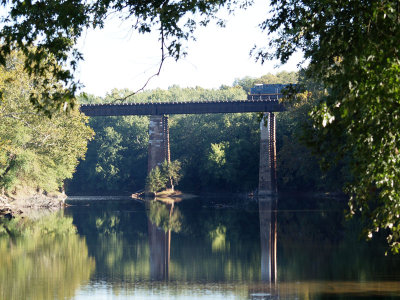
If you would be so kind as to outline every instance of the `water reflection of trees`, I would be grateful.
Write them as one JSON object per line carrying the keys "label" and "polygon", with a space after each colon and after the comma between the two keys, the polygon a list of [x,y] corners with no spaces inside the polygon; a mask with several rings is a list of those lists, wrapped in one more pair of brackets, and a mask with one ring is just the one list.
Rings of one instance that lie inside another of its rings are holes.
{"label": "water reflection of trees", "polygon": [[181,231],[182,219],[182,215],[179,208],[175,207],[174,203],[167,204],[157,201],[147,201],[148,209],[148,218],[150,222],[159,228],[161,228],[166,232],[170,231],[177,232]]}
{"label": "water reflection of trees", "polygon": [[[159,271],[151,271],[151,249],[163,249],[159,264],[154,261],[154,266],[162,266],[169,256],[168,272],[164,269],[164,274],[168,273],[169,281],[199,282],[260,282],[265,272],[265,259],[269,259],[269,250],[265,250],[259,235],[270,236],[262,231],[269,227],[261,224],[272,224],[274,219],[273,210],[260,204],[256,202],[238,202],[231,206],[232,200],[218,199],[183,201],[175,205],[171,215],[171,205],[153,201],[147,208],[143,204],[135,203],[103,204],[68,208],[68,213],[74,215],[74,222],[80,234],[85,236],[88,246],[90,255],[96,258],[96,278],[107,280],[111,285],[142,280],[167,278]],[[326,280],[363,278],[373,279],[377,272],[390,275],[396,272],[391,266],[389,257],[385,258],[376,243],[370,245],[357,242],[356,224],[344,223],[342,210],[324,211],[320,207],[329,207],[329,203],[312,206],[309,200],[302,203],[306,211],[294,212],[288,201],[281,201],[277,218],[276,261],[278,281],[325,279]],[[151,243],[152,235],[155,240]]]}
{"label": "water reflection of trees", "polygon": [[171,231],[179,232],[181,228],[181,222],[182,216],[178,208],[174,208],[174,202],[167,204],[152,200],[147,202],[146,205],[148,208],[148,229],[150,253],[150,275],[152,280],[164,280],[169,278],[169,273],[171,241]]}
{"label": "water reflection of trees", "polygon": [[[157,280],[157,276],[151,276],[151,247],[149,242],[154,232],[164,236],[154,243],[170,243],[170,261],[168,270],[170,280],[187,281],[209,280],[219,282],[237,280],[260,280],[260,271],[259,222],[253,215],[257,211],[256,206],[246,209],[221,209],[213,207],[208,207],[201,201],[184,201],[174,205],[170,219],[171,206],[154,200],[151,205],[146,206],[136,203],[122,203],[116,204],[99,203],[89,206],[71,207],[67,209],[67,213],[74,216],[74,223],[77,227],[80,234],[86,236],[89,252],[96,260],[96,277],[106,279],[110,283],[114,281],[133,282],[139,278],[144,280],[152,278]],[[168,249],[168,245],[163,246],[158,245],[159,249]],[[156,230],[151,231],[155,226]]]}
{"label": "water reflection of trees", "polygon": [[37,300],[70,299],[74,296],[77,289],[88,281],[95,268],[94,260],[88,256],[88,250],[84,239],[76,234],[76,229],[72,224],[72,218],[63,216],[61,212],[34,221],[24,220],[12,220],[7,224],[3,224],[2,228],[7,227],[13,234],[13,239],[0,231],[0,299],[14,300],[26,299]]}
{"label": "water reflection of trees", "polygon": [[[400,291],[400,287],[396,290],[391,282],[377,284],[375,281],[380,279],[383,273],[385,280],[399,277],[398,268],[393,266],[400,265],[399,257],[384,257],[385,241],[368,243],[359,239],[362,226],[359,220],[353,219],[349,222],[345,222],[340,204],[332,200],[305,199],[301,210],[289,206],[297,205],[287,201],[283,203],[278,217],[278,212],[275,207],[276,200],[266,199],[259,199],[260,238],[261,244],[261,280],[270,284],[254,285],[249,294],[251,299],[306,299],[312,295],[319,294],[316,299],[326,294],[359,293],[374,291],[379,294],[383,291]],[[322,280],[329,283],[329,289],[325,283],[312,282]],[[369,281],[368,285],[362,286],[364,281]]]}
{"label": "water reflection of trees", "polygon": [[148,279],[150,274],[149,259],[149,246],[147,242],[147,218],[145,212],[144,206],[140,204],[133,204],[131,200],[127,202],[121,201],[91,201],[87,203],[80,201],[78,206],[71,206],[66,211],[67,214],[73,216],[75,224],[78,230],[79,234],[85,236],[90,255],[94,257],[96,264],[96,271],[95,276],[97,280],[105,280],[112,285],[118,285],[122,282],[134,282],[136,278]]}
{"label": "water reflection of trees", "polygon": [[178,205],[184,217],[180,234],[173,235],[171,243],[171,254],[170,279],[182,281],[199,281],[203,280],[215,282],[254,280],[259,280],[260,276],[259,270],[260,266],[260,252],[258,235],[259,231],[259,225],[258,218],[254,218],[254,212],[255,206],[249,207],[242,206],[233,208],[229,206],[233,199],[214,199],[216,204],[212,201],[183,201]]}

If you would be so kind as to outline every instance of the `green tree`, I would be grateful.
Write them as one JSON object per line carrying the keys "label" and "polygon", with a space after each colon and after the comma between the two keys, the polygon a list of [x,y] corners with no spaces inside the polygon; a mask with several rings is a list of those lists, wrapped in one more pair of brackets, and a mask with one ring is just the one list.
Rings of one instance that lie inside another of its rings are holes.
{"label": "green tree", "polygon": [[180,162],[176,160],[169,163],[165,160],[160,167],[158,166],[151,170],[146,179],[146,190],[155,194],[163,189],[173,187],[178,184],[179,180],[181,179],[181,175],[180,170],[181,170],[181,166]]}
{"label": "green tree", "polygon": [[49,192],[55,191],[62,187],[64,179],[72,177],[79,160],[84,157],[87,147],[88,140],[92,138],[93,132],[87,125],[87,118],[76,109],[67,114],[60,110],[50,119],[42,112],[35,113],[29,99],[30,93],[41,94],[43,90],[37,88],[34,82],[43,80],[52,81],[54,92],[57,92],[58,84],[50,79],[46,73],[41,77],[32,77],[23,70],[23,57],[21,53],[12,53],[8,58],[6,67],[0,67],[0,89],[2,93],[2,98],[0,104],[0,188],[8,192],[15,192],[19,190],[28,188],[32,190],[40,189]]}
{"label": "green tree", "polygon": [[162,163],[161,168],[161,172],[167,180],[167,182],[169,181],[173,187],[178,184],[182,176],[181,171],[181,163],[177,160],[169,162],[169,164],[166,160]]}
{"label": "green tree", "polygon": [[212,176],[218,180],[220,180],[224,178],[229,174],[227,174],[226,161],[226,150],[229,146],[228,142],[217,143],[211,143],[210,151],[207,158],[208,158],[206,169],[210,174]]}
{"label": "green tree", "polygon": [[[88,149],[85,160],[81,161],[72,180],[67,182],[67,192],[71,194],[91,194],[96,193],[108,194],[123,193],[130,194],[134,191],[141,189],[145,186],[145,182],[147,167],[148,131],[148,117],[134,116],[122,116],[120,117],[104,117],[90,118],[89,125],[96,133],[95,139],[88,144]],[[96,99],[89,95],[86,99],[78,99],[82,102],[86,100],[93,101],[105,101],[101,98]]]}
{"label": "green tree", "polygon": [[347,157],[352,177],[345,189],[350,196],[349,207],[350,214],[361,213],[367,222],[366,233],[370,238],[379,229],[386,230],[388,241],[394,252],[398,252],[400,248],[400,158],[399,154],[400,142],[399,122],[400,118],[400,50],[398,41],[400,37],[400,10],[398,1],[383,0],[377,1],[336,1],[332,0],[314,1],[287,1],[273,0],[272,5],[272,16],[262,24],[262,28],[276,34],[276,38],[272,38],[270,45],[275,47],[275,53],[259,50],[258,57],[264,60],[275,56],[285,63],[295,51],[301,50],[309,64],[306,73],[307,77],[322,85],[326,91],[311,114],[312,121],[306,137],[309,145],[322,157],[322,165],[329,167]]}
{"label": "green tree", "polygon": [[251,88],[256,84],[292,84],[297,83],[298,79],[298,72],[289,72],[284,71],[274,74],[269,73],[264,75],[259,78],[254,78],[247,76],[243,78],[239,79],[235,79],[232,86],[239,86],[243,88],[248,94]]}
{"label": "green tree", "polygon": [[166,188],[167,179],[158,166],[156,167],[150,171],[146,179],[146,190],[155,194],[165,188]]}

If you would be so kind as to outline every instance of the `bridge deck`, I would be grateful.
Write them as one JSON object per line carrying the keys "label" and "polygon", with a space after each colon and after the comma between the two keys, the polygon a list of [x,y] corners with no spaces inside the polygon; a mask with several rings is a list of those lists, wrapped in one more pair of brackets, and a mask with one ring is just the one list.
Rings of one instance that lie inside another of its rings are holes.
{"label": "bridge deck", "polygon": [[80,108],[81,112],[88,116],[111,116],[134,115],[155,115],[190,114],[224,113],[262,112],[277,112],[285,110],[284,106],[278,102],[278,98],[273,99],[253,100],[216,101],[186,102],[152,103],[137,103],[115,104],[95,104],[81,105]]}

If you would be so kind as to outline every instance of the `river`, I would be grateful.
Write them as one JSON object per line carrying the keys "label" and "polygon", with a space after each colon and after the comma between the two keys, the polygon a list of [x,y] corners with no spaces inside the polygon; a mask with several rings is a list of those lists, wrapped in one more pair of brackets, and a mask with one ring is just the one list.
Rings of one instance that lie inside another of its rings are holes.
{"label": "river", "polygon": [[371,242],[360,240],[361,224],[356,220],[346,221],[344,217],[345,202],[337,199],[325,199],[289,196],[279,197],[277,210],[269,199],[261,201],[214,196],[189,199],[173,205],[157,201],[141,202],[126,198],[88,197],[84,198],[74,197],[67,200],[69,207],[61,211],[36,219],[30,229],[11,237],[0,235],[0,300],[33,300],[72,299],[76,300],[129,299],[334,299],[400,299],[400,256],[385,255],[386,245],[383,237],[378,237]]}

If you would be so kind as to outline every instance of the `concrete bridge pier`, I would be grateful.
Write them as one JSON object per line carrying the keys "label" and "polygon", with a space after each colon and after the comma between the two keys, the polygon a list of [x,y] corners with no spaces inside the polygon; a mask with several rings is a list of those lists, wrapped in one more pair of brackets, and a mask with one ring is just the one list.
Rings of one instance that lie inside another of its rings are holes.
{"label": "concrete bridge pier", "polygon": [[260,150],[259,173],[259,185],[258,194],[260,197],[277,195],[276,170],[276,140],[275,119],[275,115],[271,112],[264,115],[260,123]]}
{"label": "concrete bridge pier", "polygon": [[[149,175],[151,170],[158,166],[159,168],[163,162],[166,161],[170,164],[170,150],[169,133],[168,116],[162,115],[150,115],[149,130],[149,135],[148,158],[148,167],[147,171]],[[172,183],[173,182],[169,182],[167,188],[173,188]]]}
{"label": "concrete bridge pier", "polygon": [[262,197],[267,196],[274,196],[278,193],[276,181],[276,144],[275,121],[275,115],[272,113],[267,113],[262,117],[260,124],[260,164],[258,182],[258,196]]}

